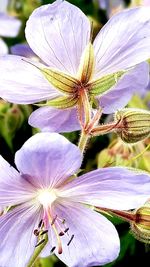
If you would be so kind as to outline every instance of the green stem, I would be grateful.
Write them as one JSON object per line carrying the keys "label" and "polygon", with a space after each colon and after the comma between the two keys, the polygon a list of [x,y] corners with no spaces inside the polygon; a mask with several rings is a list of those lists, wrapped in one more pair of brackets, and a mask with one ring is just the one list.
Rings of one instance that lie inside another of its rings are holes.
{"label": "green stem", "polygon": [[44,236],[45,241],[40,245],[36,248],[35,247],[34,253],[31,257],[29,262],[27,266],[28,267],[33,267],[33,265],[39,256],[41,252],[44,248],[46,245],[48,241],[48,235],[47,234],[45,235]]}
{"label": "green stem", "polygon": [[87,143],[89,139],[89,135],[88,135],[83,131],[82,130],[81,135],[79,141],[78,146],[82,153],[84,153]]}

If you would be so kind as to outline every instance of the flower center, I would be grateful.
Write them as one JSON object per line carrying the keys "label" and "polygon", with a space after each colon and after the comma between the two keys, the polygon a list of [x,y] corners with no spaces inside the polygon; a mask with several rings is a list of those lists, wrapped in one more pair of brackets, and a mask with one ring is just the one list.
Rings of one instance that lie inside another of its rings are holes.
{"label": "flower center", "polygon": [[74,233],[70,236],[69,232],[69,228],[70,227],[66,226],[66,222],[64,218],[59,218],[57,214],[55,214],[54,207],[52,204],[58,197],[59,199],[59,193],[57,189],[40,189],[37,195],[37,199],[39,202],[43,207],[43,214],[39,224],[37,228],[35,229],[34,230],[34,234],[37,238],[37,243],[35,247],[37,247],[43,244],[49,236],[45,236],[48,234],[49,228],[53,229],[56,239],[56,245],[53,246],[50,252],[51,253],[53,253],[57,246],[58,252],[59,255],[63,252],[62,243],[61,237],[65,235],[66,233],[67,237],[69,237],[67,245],[68,247],[74,238]]}
{"label": "flower center", "polygon": [[51,205],[56,199],[57,198],[56,191],[54,190],[42,189],[44,190],[40,190],[39,192],[38,199],[39,201],[45,208]]}

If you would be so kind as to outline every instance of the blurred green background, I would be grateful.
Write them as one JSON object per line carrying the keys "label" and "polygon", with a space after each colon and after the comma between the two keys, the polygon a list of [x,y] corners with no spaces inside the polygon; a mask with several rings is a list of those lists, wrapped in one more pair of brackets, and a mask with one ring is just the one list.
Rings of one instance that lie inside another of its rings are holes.
{"label": "blurred green background", "polygon": [[[132,161],[129,160],[139,153],[149,144],[149,139],[145,142],[141,143],[134,147],[127,146],[119,141],[117,137],[113,134],[104,136],[92,138],[86,153],[82,168],[85,173],[98,167],[112,166],[119,165],[135,167],[150,171],[150,150],[147,150],[139,159]],[[39,129],[32,129],[28,124],[28,118],[30,114],[35,107],[31,105],[26,106],[24,105],[16,105],[8,103],[0,99],[0,154],[9,162],[14,165],[14,154],[30,136],[37,132]],[[127,267],[131,266],[142,267],[149,266],[150,258],[150,251],[149,246],[137,241],[129,232],[129,225],[118,219],[109,217],[116,226],[121,239],[121,250],[119,258],[115,262],[105,265],[108,267],[114,266],[115,267]],[[9,48],[13,45],[25,42],[24,30],[27,19],[34,9],[41,5],[55,2],[48,0],[10,0],[8,3],[7,12],[18,17],[22,22],[22,26],[18,36],[15,38],[3,38]],[[97,0],[73,0],[69,2],[79,7],[94,23],[94,31],[95,35],[108,20],[106,10],[100,8]],[[149,108],[150,95],[149,92],[142,98],[139,96],[134,96],[128,106],[130,107]],[[52,257],[38,260],[34,267],[48,267],[65,266],[64,264],[57,260],[55,256]],[[72,143],[77,143],[79,136],[79,132],[70,133],[64,134]],[[127,7],[130,3],[130,1],[124,1],[124,5]],[[109,120],[109,117],[103,116],[102,121]],[[1,7],[5,1],[0,0]]]}

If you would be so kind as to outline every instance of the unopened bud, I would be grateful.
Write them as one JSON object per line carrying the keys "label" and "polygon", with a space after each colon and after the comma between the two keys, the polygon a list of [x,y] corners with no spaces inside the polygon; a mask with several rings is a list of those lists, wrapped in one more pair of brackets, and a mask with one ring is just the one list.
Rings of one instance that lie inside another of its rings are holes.
{"label": "unopened bud", "polygon": [[148,203],[145,204],[145,205],[137,210],[135,214],[135,221],[133,222],[131,222],[131,230],[136,238],[141,241],[145,243],[150,243],[150,204]]}
{"label": "unopened bud", "polygon": [[21,126],[23,125],[24,121],[28,119],[29,115],[31,112],[31,107],[28,106],[26,107],[22,105],[19,106],[15,104],[10,104],[4,101],[2,102],[1,100],[0,105],[0,134],[4,139],[8,146],[12,149],[13,147],[13,138],[14,138],[17,131],[20,130]]}
{"label": "unopened bud", "polygon": [[130,223],[131,229],[131,231],[135,237],[137,239],[142,242],[149,244],[150,244],[150,203],[148,200],[144,205],[136,210],[132,211],[124,211],[111,209],[107,208],[103,208],[95,207],[95,210],[104,213],[102,212],[109,214],[109,213],[122,219]]}
{"label": "unopened bud", "polygon": [[127,108],[116,112],[115,117],[116,122],[118,122],[117,126],[115,129],[116,132],[124,142],[131,143],[135,143],[139,141],[141,141],[146,138],[150,135],[150,112],[146,110],[141,109],[137,109]]}

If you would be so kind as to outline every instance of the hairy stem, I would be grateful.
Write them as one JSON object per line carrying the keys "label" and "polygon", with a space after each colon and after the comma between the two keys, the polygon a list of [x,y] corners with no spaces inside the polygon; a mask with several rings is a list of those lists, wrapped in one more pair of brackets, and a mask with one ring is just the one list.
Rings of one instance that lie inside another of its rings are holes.
{"label": "hairy stem", "polygon": [[78,145],[78,146],[82,153],[84,153],[87,143],[89,139],[89,135],[87,134],[82,130]]}

